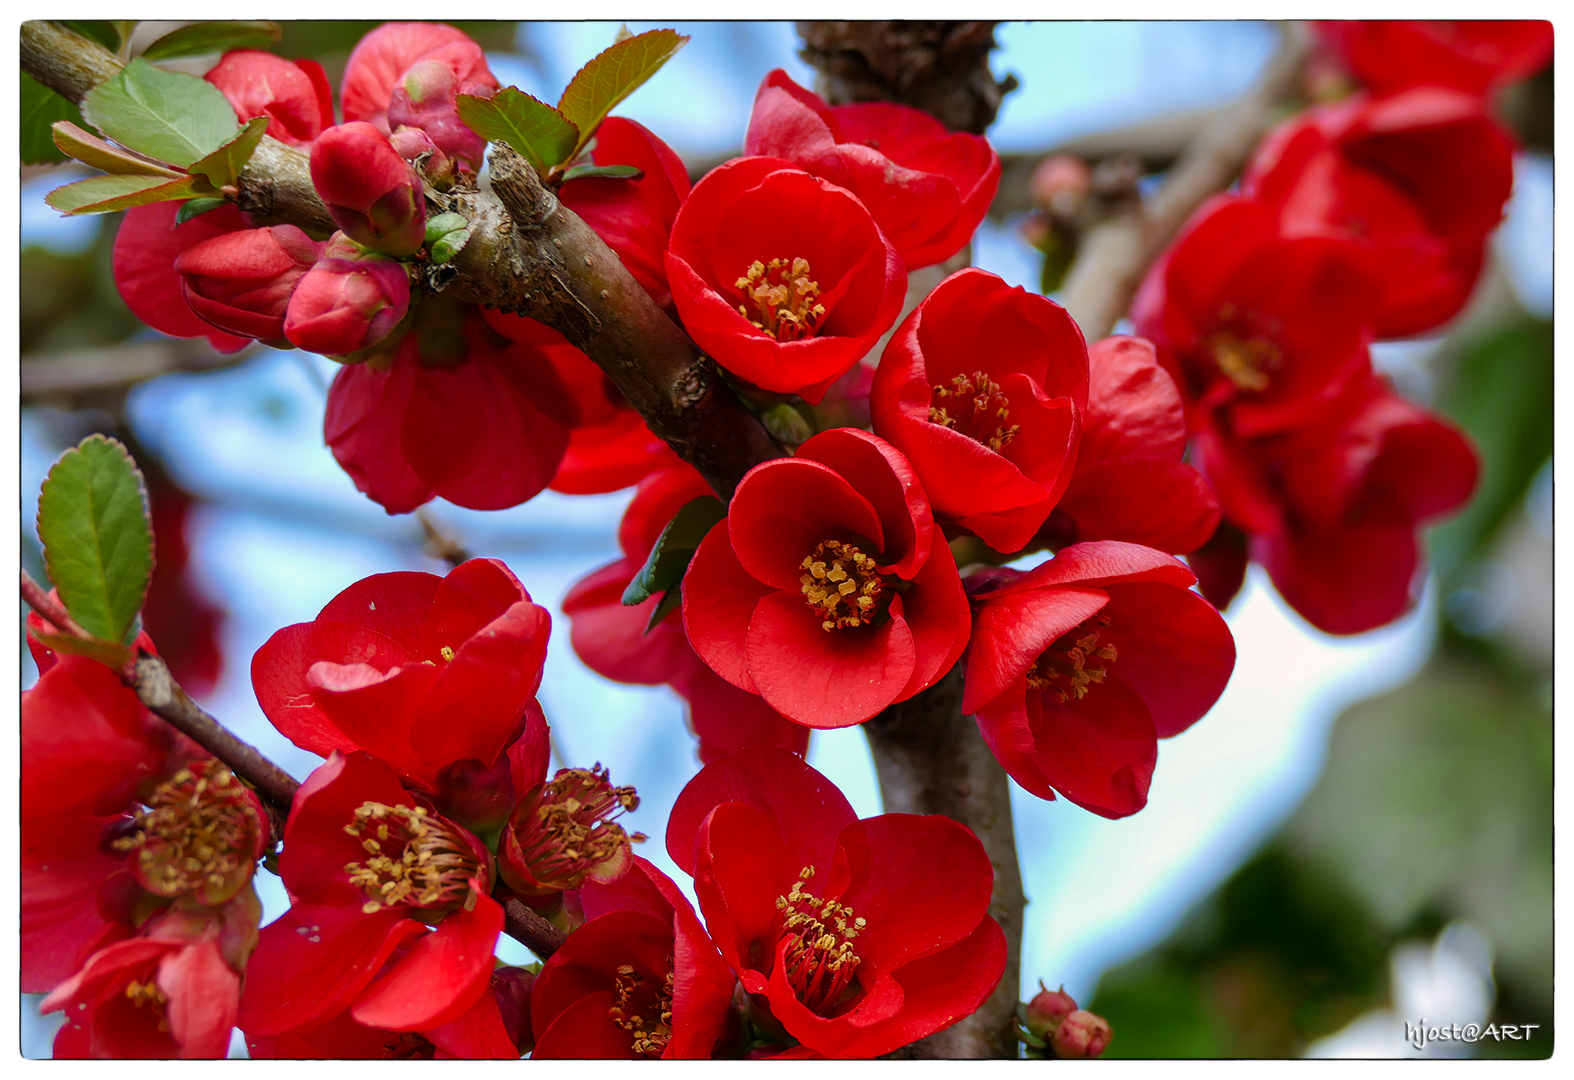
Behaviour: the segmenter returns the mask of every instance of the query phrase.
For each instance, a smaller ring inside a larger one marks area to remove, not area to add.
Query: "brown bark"
[[[563,931],[519,900],[512,898],[504,903],[505,923],[505,932],[528,947],[542,960],[548,959],[564,942],[567,936]]]

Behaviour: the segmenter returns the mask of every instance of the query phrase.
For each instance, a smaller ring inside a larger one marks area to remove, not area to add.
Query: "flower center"
[[[114,849],[133,853],[132,870],[140,884],[155,895],[173,897],[192,892],[201,904],[221,904],[241,889],[251,877],[263,825],[255,798],[225,765],[211,759],[190,763],[154,791],[146,810],[134,820],[131,833],[113,842]]]
[[[592,769],[562,769],[515,813],[515,837],[527,868],[536,881],[557,891],[580,887],[584,877],[598,866],[628,854],[630,842],[643,842],[647,837],[637,832],[631,837],[615,819],[638,808],[640,800],[634,787],[614,787],[610,783],[608,770],[598,764]]]
[[[158,987],[153,979],[149,978],[147,982],[139,982],[134,979],[127,983],[124,994],[137,1009],[148,1007],[157,1018],[157,1031],[166,1033],[170,1031],[167,1014],[168,996]]]
[[[1108,627],[1112,621],[1111,616],[1099,615],[1083,622],[1058,638],[1035,661],[1027,673],[1027,685],[1032,690],[1049,693],[1057,702],[1064,703],[1070,698],[1081,699],[1089,692],[1090,685],[1104,682],[1108,668],[1089,666],[1089,662],[1096,659],[1112,663],[1119,657],[1114,644],[1099,645],[1099,631],[1094,627]]]
[[[835,901],[822,899],[807,891],[804,884],[816,874],[813,865],[804,867],[789,893],[776,899],[776,908],[782,913],[784,932],[791,941],[784,956],[785,975],[801,1002],[812,1011],[824,1015],[840,1003],[861,960],[854,952],[852,941],[866,928],[866,920],[855,916],[850,908]]]
[[[827,311],[818,301],[820,291],[818,283],[809,277],[810,267],[806,259],[794,258],[790,264],[784,259],[773,259],[767,264],[757,260],[751,264],[745,276],[738,278],[734,285],[744,295],[738,311],[755,326],[779,341],[786,342],[813,336]]]
[[[821,543],[800,564],[805,573],[800,576],[801,591],[810,607],[823,614],[822,626],[826,631],[868,625],[883,609],[880,601],[886,598],[886,590],[875,560],[850,543],[828,540]]]
[[[933,386],[929,416],[931,422],[953,429],[998,453],[1017,435],[1021,425],[1006,426],[1005,422],[1009,417],[1009,400],[998,385],[986,373],[976,372],[970,375],[957,375],[946,385]]]
[[[449,822],[419,806],[388,805],[368,800],[354,811],[354,820],[343,827],[346,833],[359,839],[368,856],[364,861],[347,863],[344,868],[352,883],[367,897],[362,909],[367,914],[399,905],[445,913],[474,906],[475,894],[469,884],[482,868],[468,840]]]
[[[1245,319],[1233,304],[1227,303],[1220,308],[1220,319],[1223,324],[1261,323],[1242,332],[1227,328],[1216,332],[1207,340],[1207,345],[1221,373],[1243,391],[1262,392],[1269,388],[1272,376],[1282,365],[1282,353],[1270,338],[1275,328],[1266,319]]]
[[[668,972],[660,987],[627,964],[618,966],[614,980],[614,1002],[607,1015],[617,1026],[630,1033],[632,1051],[645,1058],[660,1058],[672,1035],[672,1004],[674,984],[674,957],[668,956]]]

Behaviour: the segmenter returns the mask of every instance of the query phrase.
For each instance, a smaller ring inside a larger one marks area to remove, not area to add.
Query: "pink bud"
[[[417,165],[423,176],[440,188],[447,189],[457,177],[457,166],[431,139],[421,128],[400,125],[391,136],[392,144],[401,157],[415,165],[423,155],[429,155]]]
[[[1065,1018],[1077,1010],[1077,1003],[1062,987],[1054,992],[1044,988],[1026,1006],[1027,1030],[1047,1041],[1061,1025]]]
[[[312,148],[310,163],[313,184],[340,228],[354,241],[379,253],[395,256],[413,254],[424,241],[425,212],[422,186],[412,167],[397,152],[387,136],[366,121],[335,126],[318,137]]]
[[[1030,188],[1035,202],[1038,206],[1062,215],[1069,215],[1087,196],[1091,189],[1091,172],[1086,162],[1072,154],[1053,154],[1041,161],[1035,169],[1030,180]]]
[[[1051,1046],[1056,1057],[1066,1059],[1090,1059],[1099,1057],[1107,1047],[1112,1037],[1110,1025],[1104,1019],[1084,1010],[1076,1010],[1063,1020],[1051,1039]]]
[[[182,295],[190,309],[220,330],[269,341],[284,336],[284,321],[288,304],[299,280],[321,256],[324,245],[311,240],[303,231],[291,224],[233,232],[210,238],[180,253],[173,266],[181,278]]]
[[[370,347],[389,335],[408,310],[410,291],[408,276],[403,265],[389,258],[367,256],[357,259],[329,257],[322,259],[299,280],[284,319],[284,335],[296,346],[325,355],[345,355]]]
[[[412,66],[394,88],[387,112],[387,121],[391,131],[405,125],[423,130],[441,152],[455,161],[462,170],[474,173],[480,170],[486,141],[460,121],[457,111],[458,78],[451,66],[439,60],[427,59]]]

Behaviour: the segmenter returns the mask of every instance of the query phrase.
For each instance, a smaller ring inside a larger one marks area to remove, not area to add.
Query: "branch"
[[[23,358],[20,364],[22,404],[27,405],[44,401],[71,400],[88,395],[125,390],[137,383],[168,373],[218,370],[239,364],[260,354],[261,345],[253,345],[228,355],[217,352],[204,338],[180,339],[172,338]]]
[[[1217,112],[1197,134],[1156,193],[1150,198],[1093,227],[1084,236],[1063,290],[1064,303],[1090,342],[1105,337],[1127,311],[1144,272],[1206,198],[1227,188],[1240,172],[1255,145],[1277,119],[1282,106],[1297,93],[1302,69],[1310,48],[1309,35],[1301,24],[1291,23],[1284,26],[1283,39],[1255,86],[1242,98]]]
[[[511,898],[504,903],[505,932],[528,947],[542,960],[546,960],[562,946],[567,936],[563,931],[516,898]]]
[[[471,559],[473,555],[465,546],[461,538],[456,534],[444,527],[426,507],[419,507],[413,512],[422,527],[425,537],[424,549],[427,554],[445,561],[453,568]]]

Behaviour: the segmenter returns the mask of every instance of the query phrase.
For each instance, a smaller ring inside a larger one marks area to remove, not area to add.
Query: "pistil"
[[[855,916],[851,908],[836,901],[819,898],[808,891],[805,883],[816,874],[813,865],[804,867],[790,891],[776,899],[775,905],[783,919],[783,929],[790,942],[783,957],[784,972],[800,1001],[809,1009],[823,1016],[828,1015],[849,995],[852,979],[861,961],[854,951],[853,941],[867,927],[866,919]]]
[[[882,612],[886,590],[875,560],[850,543],[828,540],[821,543],[800,564],[805,573],[800,576],[801,591],[809,605],[822,614],[822,626],[826,631],[867,625]]]
[[[818,302],[820,291],[818,283],[810,278],[810,268],[807,260],[798,257],[789,261],[778,258],[766,263],[756,260],[734,284],[744,297],[738,311],[755,326],[780,342],[789,342],[814,335],[827,310]]]
[[[932,390],[929,418],[932,423],[951,428],[998,453],[1013,440],[1020,430],[1020,425],[1006,425],[1009,415],[1009,400],[996,382],[983,372],[975,372],[970,375],[957,375],[947,384],[935,385]]]

